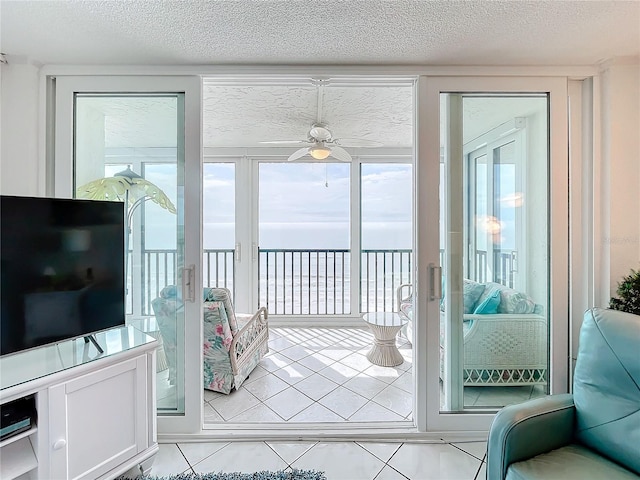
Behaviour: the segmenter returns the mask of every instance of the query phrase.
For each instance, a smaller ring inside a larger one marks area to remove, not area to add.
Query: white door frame
[[[487,431],[493,418],[494,413],[440,413],[439,372],[439,299],[428,299],[430,283],[429,264],[439,265],[439,192],[438,186],[440,158],[440,93],[476,92],[481,93],[503,93],[540,92],[549,93],[549,183],[550,227],[549,237],[551,254],[549,261],[550,379],[551,393],[567,392],[569,387],[568,316],[568,270],[569,266],[568,247],[568,152],[567,81],[565,77],[420,77],[418,82],[417,103],[416,181],[415,236],[415,292],[419,292],[414,299],[416,351],[414,372],[420,372],[415,379],[414,413],[418,431]],[[426,376],[419,366],[426,365]]]
[[[73,146],[74,128],[73,124],[74,102],[74,92],[97,93],[152,93],[159,92],[184,93],[184,124],[185,178],[183,196],[185,204],[184,213],[185,244],[184,249],[185,266],[195,264],[196,292],[202,291],[201,265],[202,261],[202,171],[201,80],[199,76],[72,76],[56,75],[55,143],[54,168],[54,196],[73,198]],[[200,432],[202,427],[202,406],[203,400],[201,347],[202,343],[201,296],[196,293],[196,302],[185,302],[185,340],[184,379],[185,415],[159,415],[158,420],[158,432],[185,433]]]

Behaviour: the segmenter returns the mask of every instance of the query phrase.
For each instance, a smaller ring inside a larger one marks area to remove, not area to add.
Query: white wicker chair
[[[238,314],[234,311],[229,290],[225,288],[205,288],[203,294],[204,298],[202,319],[204,340],[203,353],[203,377],[204,388],[227,394],[234,388],[238,389],[268,350],[268,314],[264,306],[252,314]],[[176,288],[170,285],[161,291],[160,296],[151,302],[163,337],[170,369],[169,380],[175,379],[176,347],[175,323],[178,310],[183,308],[181,300],[176,297]]]
[[[464,327],[464,386],[485,386],[489,385],[516,386],[546,384],[547,380],[547,323],[544,316],[536,313],[528,314],[467,314],[463,315]],[[410,340],[413,302],[412,284],[401,284],[396,291],[397,311],[409,319],[405,334]],[[440,341],[441,371],[442,376],[444,349],[442,335]],[[441,312],[441,333],[445,314]]]

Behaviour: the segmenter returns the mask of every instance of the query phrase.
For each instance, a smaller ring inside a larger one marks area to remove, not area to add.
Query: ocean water
[[[348,222],[310,222],[306,223],[264,223],[259,226],[259,244],[261,248],[276,249],[344,249],[349,248],[350,235]],[[361,227],[361,240],[363,249],[410,249],[412,240],[411,222],[366,222]],[[203,244],[205,249],[234,248],[236,242],[234,223],[203,223]],[[148,222],[145,226],[145,244],[148,249],[176,249],[175,224],[155,223]]]
[[[258,284],[260,304],[268,306],[273,314],[346,314],[357,310],[362,303],[362,311],[392,310],[396,286],[410,279],[410,255],[397,253],[363,254],[361,272],[357,281],[361,283],[361,298],[351,299],[351,253],[272,253],[261,252],[259,266],[260,275]],[[309,222],[305,223],[272,223],[259,225],[260,249],[299,250],[349,250],[349,222]],[[362,225],[361,236],[363,250],[411,250],[411,222],[369,222]],[[210,264],[203,263],[204,284],[210,286],[226,286],[233,290],[234,266],[231,255],[224,256],[210,257]],[[160,258],[145,262],[148,289],[147,306],[165,284],[174,283],[173,263]],[[235,249],[234,225],[229,222],[203,225],[203,241],[205,249]],[[175,239],[158,225],[147,225],[147,249],[175,250]]]

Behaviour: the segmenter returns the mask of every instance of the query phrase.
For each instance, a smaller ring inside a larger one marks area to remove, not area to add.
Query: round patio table
[[[375,312],[363,314],[363,319],[368,325],[374,336],[374,343],[371,349],[367,354],[368,360],[372,363],[381,366],[390,367],[402,364],[404,360],[396,345],[396,337],[399,330],[407,323],[407,319],[394,312]]]

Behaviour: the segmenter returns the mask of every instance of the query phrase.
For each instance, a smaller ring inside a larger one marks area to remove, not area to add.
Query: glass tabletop
[[[363,315],[364,321],[370,324],[380,326],[394,326],[401,327],[409,321],[405,317],[395,312],[371,312]]]
[[[95,339],[105,352],[100,354],[92,343],[86,343],[83,337],[68,340],[0,357],[0,390],[4,390],[26,382],[96,360],[114,355],[142,345],[154,342],[154,338],[129,325],[100,332],[94,334]]]

